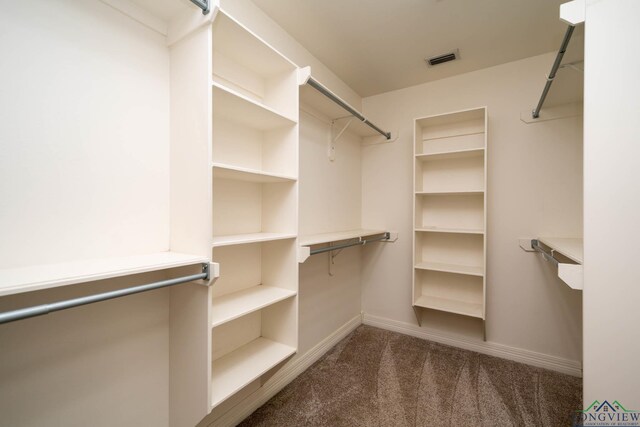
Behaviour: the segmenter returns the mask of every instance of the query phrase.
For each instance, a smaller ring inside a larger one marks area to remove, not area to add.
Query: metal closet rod
[[[369,239],[362,240],[361,238],[357,242],[353,242],[339,245],[330,246],[313,250],[310,251],[310,255],[314,255],[320,253],[327,252],[335,250],[342,249],[353,246],[359,246],[364,245],[371,242],[386,240],[390,239],[390,232],[386,232],[380,237]]]
[[[38,316],[75,307],[94,303],[157,289],[171,286],[202,279],[209,279],[209,264],[202,263],[202,273],[132,287],[62,301],[19,309],[0,313],[0,324],[6,323]]]
[[[317,81],[310,76],[307,83],[337,104],[359,120],[373,129],[377,132],[384,136],[387,140],[391,139],[391,132],[386,132],[371,122],[359,112],[353,108],[341,99],[327,88]]]
[[[192,3],[202,9],[203,16],[209,13],[210,11],[210,0],[190,0]]]
[[[544,88],[539,101],[535,109],[532,113],[532,117],[535,119],[539,118],[540,111],[542,107],[546,97],[548,93],[558,70],[561,64],[561,62],[566,51],[575,27],[570,25],[569,25],[567,29],[563,40],[551,70],[548,77]]]

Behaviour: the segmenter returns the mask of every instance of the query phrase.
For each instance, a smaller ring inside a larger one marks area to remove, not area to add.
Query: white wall
[[[586,8],[585,75],[585,145],[584,314],[584,401],[586,406],[595,400],[617,400],[628,409],[640,411],[640,393],[638,388],[640,348],[637,338],[637,328],[640,323],[638,304],[640,297],[640,271],[638,267],[640,228],[640,185],[637,162],[640,157],[640,86],[637,79],[640,74],[640,58],[637,54],[640,32],[637,22],[640,11],[640,3],[633,0],[589,1]],[[613,65],[610,58],[618,58]]]
[[[0,154],[0,210],[2,214],[0,225],[0,267],[4,268],[96,257],[135,254],[168,249],[169,229],[168,167],[169,149],[168,135],[169,99],[168,84],[169,60],[164,38],[96,0],[83,2],[67,0],[44,1],[38,0],[15,1],[3,0],[0,18],[0,49],[3,53],[0,69],[0,105],[2,150]]]
[[[556,269],[533,254],[525,252],[518,247],[518,238],[542,236],[582,236],[582,121],[579,116],[527,125],[520,120],[520,111],[531,111],[538,99],[554,54],[547,54],[363,99],[365,114],[381,118],[381,126],[400,130],[398,141],[385,145],[363,148],[363,227],[384,228],[400,231],[400,240],[383,251],[365,251],[363,261],[363,311],[368,314],[417,326],[411,303],[412,245],[412,143],[414,118],[483,106],[488,106],[488,192],[487,341],[573,360],[581,360],[581,293],[571,290],[558,279]],[[470,318],[431,311],[426,315],[423,328],[481,341],[481,322]]]
[[[300,235],[312,234],[360,228],[361,204],[361,139],[345,132],[336,144],[336,154],[334,162],[329,160],[327,147],[331,132],[330,124],[326,120],[302,111],[300,115]],[[299,355],[303,354],[361,312],[361,248],[348,248],[336,256],[329,275],[329,253],[319,254],[310,257],[300,266],[299,275]]]
[[[0,268],[50,263],[67,260],[168,250],[169,228],[169,55],[164,38],[97,0],[26,0],[22,1],[0,0],[0,118],[0,144]],[[69,426],[111,426],[168,425],[168,290],[101,303],[0,326],[0,426],[64,425]],[[0,298],[0,311],[158,279],[158,275],[143,275],[134,277]]]
[[[169,294],[166,289],[76,308],[0,326],[0,427],[30,427],[53,426],[78,427],[147,426],[168,426],[169,367],[168,360],[169,335],[168,330]],[[109,280],[0,298],[0,311],[35,305],[161,280],[160,274],[143,274],[115,280]]]

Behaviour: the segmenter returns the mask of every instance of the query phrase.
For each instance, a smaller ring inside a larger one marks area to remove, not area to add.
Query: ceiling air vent
[[[430,68],[431,67],[437,65],[455,60],[460,58],[458,49],[445,53],[429,57],[425,60]]]

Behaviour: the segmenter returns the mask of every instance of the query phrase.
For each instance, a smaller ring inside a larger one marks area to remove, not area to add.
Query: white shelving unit
[[[40,265],[18,268],[0,270],[0,296],[8,295],[82,283],[143,273],[209,262],[206,257],[172,252],[161,252],[159,253],[121,257],[81,260],[63,263]]]
[[[211,408],[215,408],[245,387],[261,385],[260,378],[297,351],[297,305],[298,275],[296,240],[297,236],[298,162],[298,70],[296,66],[224,12],[219,12],[212,26],[212,89],[213,107],[211,159],[212,169],[212,224],[213,230],[212,259],[221,264],[221,276],[211,291]]]
[[[298,344],[298,274],[297,251],[298,205],[298,68],[292,63],[221,9],[216,7],[211,13],[214,19],[171,46],[172,224],[172,248],[205,256],[220,265],[220,276],[210,288],[176,289],[170,315],[181,321],[171,322],[171,385],[172,425],[196,425],[206,415],[240,391],[244,395],[256,391],[275,368],[296,352]]]
[[[485,107],[476,109],[416,119],[414,141],[414,250],[413,305],[419,324],[422,320],[420,310],[424,308],[482,319],[484,327],[486,292],[486,202],[487,114]]]

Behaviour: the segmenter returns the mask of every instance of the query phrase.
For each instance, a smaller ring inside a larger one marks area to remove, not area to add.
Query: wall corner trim
[[[362,324],[362,315],[358,314],[320,342],[307,352],[288,364],[277,373],[263,386],[230,410],[218,418],[208,425],[210,427],[220,427],[235,426],[257,409],[264,404],[298,376],[306,370],[329,350],[353,331]]]
[[[568,359],[495,343],[488,341],[473,340],[429,330],[412,324],[372,315],[364,313],[363,324],[404,334],[472,351],[550,370],[582,378],[582,362]]]

